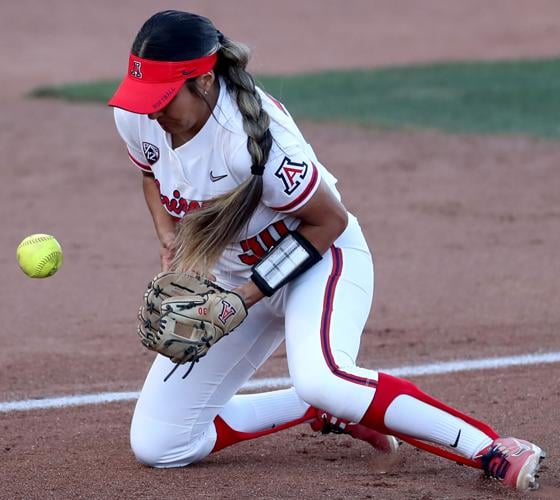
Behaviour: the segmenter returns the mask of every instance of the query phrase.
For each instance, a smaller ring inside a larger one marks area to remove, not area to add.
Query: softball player
[[[250,309],[245,322],[213,347],[185,379],[177,375],[164,380],[174,365],[165,356],[157,356],[145,382],[134,413],[131,428],[131,446],[139,461],[158,468],[189,465],[224,447],[305,422],[317,430],[346,432],[388,453],[397,451],[396,437],[441,456],[476,467],[510,487],[524,489],[536,487],[535,475],[544,452],[531,442],[500,436],[490,427],[434,399],[408,381],[355,365],[361,333],[370,311],[374,282],[372,259],[356,218],[346,211],[336,188],[336,180],[322,165],[283,105],[257,87],[247,70],[248,50],[222,35],[208,19],[187,12],[167,11],[155,14],[142,26],[133,43],[127,74],[109,104],[115,107],[115,123],[133,161],[143,173],[143,190],[161,245],[162,269],[196,269],[213,274],[220,285],[239,294]],[[284,340],[293,388],[258,394],[235,394]]]

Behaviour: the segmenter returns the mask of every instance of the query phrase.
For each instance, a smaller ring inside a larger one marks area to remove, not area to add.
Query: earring
[[[206,96],[208,95],[208,91],[206,89],[204,92],[205,97]]]

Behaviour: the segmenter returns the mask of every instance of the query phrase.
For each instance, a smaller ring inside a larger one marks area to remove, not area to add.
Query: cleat
[[[346,420],[335,417],[328,413],[317,409],[315,419],[309,423],[312,429],[323,434],[333,433],[338,434],[346,434],[360,440],[368,443],[381,453],[390,454],[396,453],[401,443],[393,436],[383,434],[360,424],[350,422]]]
[[[539,467],[546,454],[541,448],[534,444],[520,439],[510,438],[497,438],[493,443],[483,450],[475,457],[480,460],[486,476],[500,481],[506,486],[520,490],[535,490],[540,486],[537,480]]]

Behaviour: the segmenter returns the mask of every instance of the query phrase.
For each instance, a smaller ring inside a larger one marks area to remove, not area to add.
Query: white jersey
[[[162,204],[171,215],[178,218],[201,206],[205,201],[234,189],[250,176],[251,159],[247,147],[247,136],[243,129],[242,117],[232,97],[221,80],[218,101],[213,114],[198,133],[189,141],[177,148],[172,148],[170,134],[166,133],[155,120],[117,108],[114,110],[117,129],[127,146],[129,155],[134,164],[143,171],[152,173],[159,188]],[[312,149],[283,105],[259,89],[264,109],[271,118],[270,130],[273,137],[273,144],[264,170],[262,198],[239,241],[233,242],[227,247],[215,270],[220,275],[235,275],[246,280],[250,276],[251,268],[269,248],[289,230],[296,227],[300,222],[289,214],[304,206],[313,195],[323,178],[336,195],[336,179],[321,165]]]

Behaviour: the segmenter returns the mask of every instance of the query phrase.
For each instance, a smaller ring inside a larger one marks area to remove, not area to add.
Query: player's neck
[[[175,134],[171,134],[171,144],[173,149],[175,149],[183,145],[191,139],[193,137],[187,137],[183,135]]]

